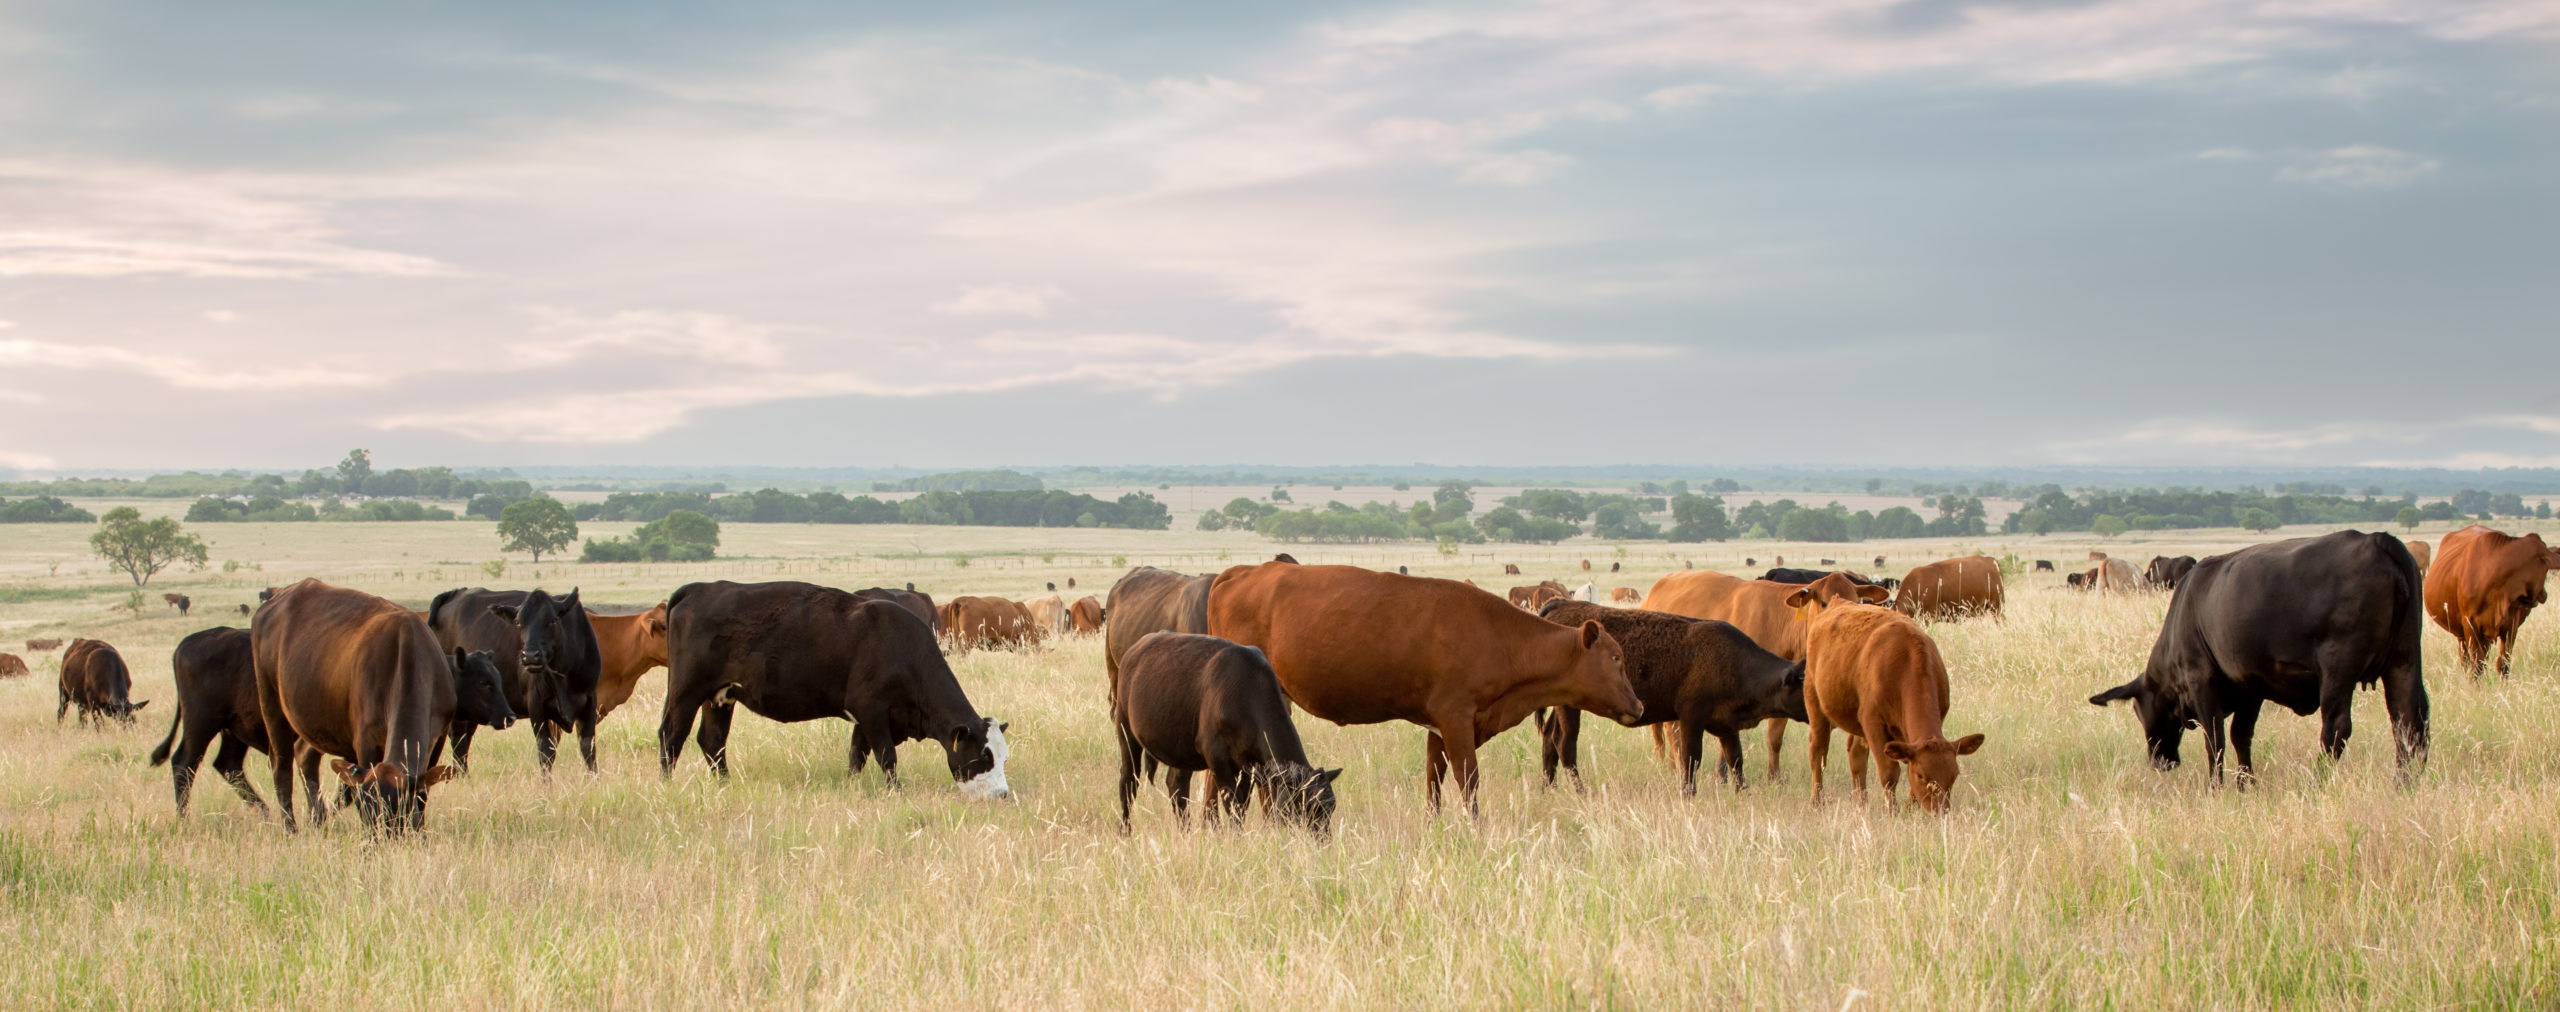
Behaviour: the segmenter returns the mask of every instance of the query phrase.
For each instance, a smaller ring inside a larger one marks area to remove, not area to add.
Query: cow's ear
[[[458,777],[460,771],[454,766],[441,764],[430,768],[420,781],[420,790],[425,790]]]
[[[1954,743],[1957,755],[1961,756],[1974,754],[1984,743],[1985,737],[1982,733],[1970,734],[1958,740]]]
[[[1898,762],[1908,763],[1914,760],[1916,754],[1909,743],[1899,741],[1888,742],[1878,751],[1885,757]]]
[[[466,649],[458,646],[453,649],[451,658],[454,671],[458,674],[468,669],[468,655]]]
[[[1587,620],[1579,626],[1581,644],[1586,649],[1594,647],[1605,633],[1604,627],[1595,620]]]
[[[365,782],[365,778],[359,777],[354,774],[354,767],[352,763],[342,758],[332,758],[331,767],[341,778],[345,783],[351,786],[362,786]]]
[[[516,624],[520,621],[517,607],[512,605],[494,605],[489,608],[490,612],[512,624]]]
[[[1870,603],[1879,604],[1886,602],[1891,598],[1891,593],[1883,587],[1870,585],[1859,586],[1857,593],[1860,598]]]
[[[1804,661],[1797,661],[1792,664],[1784,680],[1789,687],[1800,691],[1806,680],[1806,666]]]
[[[1782,602],[1791,609],[1800,609],[1814,598],[1811,590],[1809,587],[1791,592]]]
[[[148,706],[150,701],[147,699],[140,702],[129,705],[129,712],[138,711]]]
[[[572,591],[563,597],[555,599],[555,610],[564,615],[577,607],[579,603],[579,589],[573,587]]]
[[[1009,731],[1009,722],[998,720],[991,720],[991,722],[999,733]]]
[[[2117,701],[2132,699],[2136,697],[2141,680],[2138,676],[2136,679],[2122,685],[2114,687],[2092,696],[2088,700],[2091,704],[2103,707]]]
[[[969,729],[964,725],[952,729],[949,736],[949,748],[955,751],[959,750],[964,742]]]
[[[1328,770],[1320,770],[1315,782],[1320,785],[1327,785],[1335,782],[1344,771],[1341,767]]]

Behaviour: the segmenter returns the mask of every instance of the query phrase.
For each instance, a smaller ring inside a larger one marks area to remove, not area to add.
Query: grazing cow
[[[135,713],[149,702],[130,702],[131,675],[128,666],[113,646],[101,641],[75,637],[62,656],[58,686],[60,697],[57,713],[58,724],[66,711],[77,706],[80,724],[102,727],[110,716],[121,723],[132,724]]]
[[[1638,723],[1661,727],[1676,722],[1683,759],[1683,794],[1694,795],[1704,736],[1714,734],[1721,748],[1718,777],[1743,788],[1740,732],[1771,719],[1806,720],[1803,661],[1789,661],[1763,648],[1731,624],[1649,611],[1607,608],[1579,602],[1553,602],[1541,612],[1548,621],[1569,627],[1596,621],[1622,646],[1626,676],[1644,705]],[[1578,763],[1579,711],[1566,706],[1540,718],[1541,765],[1550,786],[1561,764],[1580,786]]]
[[[191,599],[187,595],[173,592],[163,594],[162,598],[166,604],[177,609],[183,617],[187,615],[192,605]]]
[[[43,652],[48,652],[62,646],[64,641],[60,638],[34,638],[26,641],[25,645],[30,651]]]
[[[1611,602],[1615,604],[1634,605],[1641,601],[1643,596],[1641,592],[1629,587],[1619,587],[1611,589],[1610,596]]]
[[[1609,571],[1612,573],[1620,572],[1621,568],[1621,563],[1616,562],[1612,562]]]
[[[587,619],[599,652],[600,666],[596,692],[596,706],[599,721],[631,698],[639,679],[649,671],[666,665],[667,605],[663,601],[644,612],[628,615],[603,615],[590,610]]]
[[[1509,588],[1506,596],[1510,603],[1525,610],[1533,612],[1539,609],[1548,601],[1566,597],[1570,593],[1559,581],[1547,580],[1534,585]]]
[[[252,614],[251,606],[245,603],[235,605],[238,614],[245,616]]]
[[[1067,587],[1071,590],[1077,588],[1077,581],[1073,576],[1067,579]]]
[[[895,746],[907,740],[934,740],[945,750],[948,768],[963,794],[977,800],[1007,797],[1005,723],[982,716],[970,703],[926,624],[895,603],[860,600],[842,590],[797,582],[743,584],[724,581],[688,584],[669,597],[669,683],[659,734],[662,776],[671,773],[699,711],[702,723],[697,742],[714,774],[727,777],[726,742],[736,705],[780,723],[851,718],[849,773],[860,774],[868,760],[876,757],[890,786],[897,787]]]
[[[1232,819],[1240,822],[1256,787],[1262,790],[1267,815],[1326,835],[1336,804],[1333,785],[1342,770],[1320,770],[1310,765],[1277,679],[1261,651],[1210,636],[1159,631],[1146,636],[1128,651],[1111,702],[1121,753],[1120,801],[1125,832],[1140,778],[1154,779],[1159,765],[1172,769],[1164,780],[1177,821],[1186,820],[1192,772],[1210,774],[1204,810],[1214,820],[1222,803]]]
[[[30,669],[23,659],[14,654],[0,653],[0,678],[23,677],[30,675]]]
[[[2222,780],[2226,715],[2244,786],[2254,778],[2251,747],[2262,703],[2272,701],[2303,716],[2319,710],[2323,751],[2334,760],[2342,755],[2350,733],[2354,691],[2380,681],[2401,767],[2425,757],[2429,708],[2421,667],[2422,590],[2413,559],[2394,536],[2349,531],[2258,545],[2200,561],[2174,596],[2145,667],[2132,681],[2089,697],[2095,706],[2132,699],[2154,769],[2167,770],[2180,764],[2180,743],[2188,726],[2201,726],[2215,784]]]
[[[1830,735],[1835,728],[1846,733],[1850,775],[1858,801],[1865,802],[1867,761],[1872,751],[1887,802],[1894,802],[1904,766],[1911,772],[1910,800],[1927,812],[1945,813],[1960,772],[1958,757],[1975,753],[1985,740],[1978,732],[1950,742],[1944,735],[1944,718],[1950,708],[1950,679],[1935,643],[1912,618],[1893,610],[1827,600],[1817,586],[1797,590],[1787,600],[1808,617],[1805,704],[1809,718],[1809,765],[1814,801],[1820,803]]]
[[[1080,635],[1090,635],[1102,632],[1105,626],[1107,611],[1099,599],[1088,594],[1069,605],[1069,617],[1072,631]]]
[[[1431,729],[1426,741],[1426,794],[1437,809],[1442,777],[1452,772],[1471,815],[1476,809],[1478,746],[1544,707],[1571,706],[1624,722],[1634,721],[1643,707],[1624,675],[1621,649],[1597,623],[1561,628],[1452,581],[1392,575],[1346,566],[1234,566],[1219,575],[1209,595],[1210,634],[1263,650],[1291,701],[1315,716],[1343,725],[1403,720]]]
[[[1818,564],[1822,566],[1831,566],[1836,564],[1836,560],[1825,558],[1818,559]]]
[[[464,721],[503,729],[514,722],[496,666],[455,665],[417,613],[379,597],[306,578],[277,594],[252,618],[251,643],[257,701],[273,764],[275,799],[287,831],[296,831],[293,790],[296,766],[300,767],[315,826],[328,814],[319,794],[318,761],[327,755],[368,824],[396,832],[423,827],[429,789],[457,774],[455,768],[438,764],[450,723]]]
[[[1595,583],[1587,582],[1572,592],[1571,599],[1575,601],[1590,603],[1596,603],[1599,599],[1598,590]],[[1545,607],[1542,603],[1541,608]]]
[[[1931,562],[1910,570],[1894,595],[1893,608],[1917,619],[1958,618],[1974,614],[2001,615],[2005,601],[2004,583],[1996,560],[1978,555]]]
[[[1067,604],[1061,596],[1052,594],[1027,600],[1022,603],[1042,638],[1062,636],[1071,628]]]
[[[1104,656],[1107,686],[1117,686],[1122,657],[1142,638],[1157,631],[1206,634],[1208,598],[1214,577],[1210,575],[1191,575],[1148,566],[1137,566],[1121,578],[1109,589],[1103,611],[1110,619],[1105,630]]]
[[[1588,559],[1580,560],[1580,567],[1582,570],[1587,572],[1592,570],[1592,565]]]
[[[1791,662],[1804,660],[1804,627],[1785,600],[1797,587],[1792,585],[1750,580],[1710,571],[1670,574],[1655,583],[1638,608],[1730,623],[1765,649]],[[1785,720],[1774,718],[1763,723],[1769,759],[1768,774],[1773,781],[1779,777],[1779,759],[1784,743]],[[1828,574],[1812,585],[1843,589],[1825,593],[1845,593],[1873,601],[1890,596],[1880,588],[1860,588],[1839,574]],[[1657,738],[1657,750],[1666,749],[1668,738]]]
[[[2034,571],[2041,572],[2050,572],[2055,571],[2056,567],[2051,560],[2036,560],[2034,564]]]
[[[2460,661],[2475,676],[2482,674],[2492,644],[2497,645],[2496,671],[2503,676],[2509,672],[2510,656],[2520,627],[2535,607],[2547,601],[2547,577],[2555,562],[2554,552],[2537,533],[2519,538],[2476,524],[2443,536],[2440,556],[2424,578],[2425,612],[2439,626],[2456,637]]]
[[[1887,561],[1886,557],[1880,555],[1873,557],[1872,566],[1881,568],[1886,565]]]
[[[557,599],[544,591],[495,591],[473,588],[447,591],[434,597],[426,616],[443,650],[488,651],[495,657],[512,713],[531,723],[541,770],[547,775],[554,763],[560,734],[573,727],[577,733],[581,757],[590,773],[596,772],[595,725],[600,718],[599,693],[603,664],[599,643],[576,590]],[[450,730],[455,765],[465,773],[477,724],[456,720]]]
[[[1050,581],[1045,584],[1045,589],[1054,594],[1058,589],[1056,584],[1054,581]]]
[[[213,766],[253,810],[264,816],[267,807],[246,778],[243,766],[250,749],[272,756],[262,715],[258,707],[251,632],[235,627],[214,627],[185,636],[173,651],[172,670],[179,700],[169,733],[149,757],[154,767],[175,758],[172,774],[178,815],[187,815],[193,782],[208,748],[217,736],[224,739]]]
[[[1786,564],[1783,555],[1773,556],[1773,563],[1777,566],[1783,567]]]
[[[876,587],[853,591],[853,595],[860,600],[879,600],[900,605],[916,615],[939,634],[943,631],[938,608],[930,595],[916,590],[911,582],[903,589]]]
[[[2083,590],[2090,589],[2094,584],[2095,570],[2071,573],[2066,576],[2066,583],[2074,589]]]
[[[1403,565],[1399,565],[1397,571],[1401,575],[1409,575],[1407,567]]]
[[[2155,556],[2146,567],[2145,580],[2151,586],[2158,589],[2174,591],[2196,564],[2195,557],[2182,555],[2177,557]]]
[[[1743,565],[1747,568],[1757,568],[1757,558],[1747,557],[1743,561]]]
[[[1041,638],[1042,628],[1025,605],[1008,599],[984,596],[961,596],[944,603],[940,610],[941,625],[957,651],[965,653],[974,648],[1036,644]]]
[[[2412,540],[2405,543],[2417,565],[2420,573],[2424,575],[2430,570],[2432,561],[2432,549],[2429,543],[2425,541]]]
[[[2127,559],[2110,558],[2103,561],[2098,569],[2097,588],[2102,594],[2127,594],[2143,589],[2143,577]]]
[[[1515,564],[1505,564],[1504,569],[1504,575],[1522,575],[1519,567]]]
[[[2097,561],[2102,562],[2110,557],[2105,551],[2091,550],[2087,554],[2088,561]]]

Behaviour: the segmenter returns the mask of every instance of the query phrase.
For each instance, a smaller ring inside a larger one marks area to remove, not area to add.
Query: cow
[[[30,669],[23,659],[14,654],[0,653],[0,678],[23,677],[30,675]]]
[[[1056,584],[1053,580],[1045,583],[1045,589],[1049,592],[1054,594],[1058,589]]]
[[[66,649],[61,660],[58,688],[60,699],[57,711],[57,724],[66,713],[76,706],[80,724],[103,728],[108,717],[128,725],[134,722],[134,714],[150,701],[130,702],[131,676],[127,664],[113,646],[98,640],[75,638]]]
[[[1552,623],[1577,627],[1584,622],[1597,622],[1621,645],[1627,678],[1644,704],[1637,723],[1659,727],[1676,723],[1681,749],[1683,795],[1694,796],[1704,737],[1713,734],[1722,750],[1717,775],[1739,791],[1743,786],[1740,732],[1771,719],[1806,720],[1803,661],[1789,661],[1761,647],[1730,623],[1560,600],[1547,605],[1540,615]],[[1578,762],[1579,711],[1566,706],[1540,716],[1542,770],[1551,786],[1560,764],[1581,784]]]
[[[1730,623],[1767,650],[1791,662],[1804,660],[1804,627],[1784,600],[1797,586],[1746,579],[1712,571],[1673,573],[1657,581],[1637,607],[1646,610]],[[1774,718],[1764,722],[1769,776],[1773,781],[1780,776],[1779,758],[1783,747],[1786,721]],[[1828,574],[1815,584],[1851,588],[1849,592],[1872,600],[1890,596],[1880,588],[1859,589],[1840,574]],[[1667,749],[1668,738],[1659,738],[1656,749]]]
[[[512,713],[531,723],[540,768],[547,775],[554,764],[560,734],[574,727],[582,759],[590,775],[596,772],[595,725],[600,718],[599,691],[603,668],[602,652],[577,590],[556,598],[544,591],[495,591],[472,587],[441,592],[431,602],[426,617],[443,650],[488,651],[495,657]],[[450,730],[454,762],[459,771],[468,773],[468,755],[478,727],[474,722],[453,721]]]
[[[958,651],[964,653],[976,647],[1012,646],[1038,643],[1043,628],[1036,623],[1029,609],[1021,603],[1000,597],[961,596],[944,603],[940,610],[942,630]]]
[[[940,618],[940,610],[930,595],[916,590],[912,583],[908,583],[903,590],[895,588],[874,587],[853,591],[854,597],[859,600],[880,600],[900,605],[916,615],[938,634],[944,633]]]
[[[1590,603],[1596,603],[1599,599],[1598,590],[1595,583],[1587,582],[1572,592],[1571,599],[1575,601]]]
[[[2425,541],[2412,540],[2404,543],[2412,555],[2422,576],[2430,570],[2432,561],[2432,549],[2429,543]]]
[[[1621,649],[1596,622],[1563,628],[1451,581],[1377,573],[1354,566],[1234,566],[1218,575],[1209,595],[1209,634],[1263,650],[1291,701],[1311,714],[1344,726],[1402,720],[1426,727],[1426,796],[1439,808],[1443,775],[1453,774],[1470,814],[1477,812],[1478,746],[1544,707],[1571,706],[1626,723],[1636,720],[1643,707],[1624,675]]]
[[[1773,564],[1782,567],[1785,565],[1785,560],[1782,555],[1773,556]]]
[[[781,723],[848,718],[853,721],[848,775],[858,775],[876,757],[890,787],[898,787],[895,746],[907,740],[934,740],[944,749],[949,770],[964,796],[982,800],[1010,797],[1004,766],[1008,753],[1004,722],[982,716],[970,702],[925,623],[897,604],[860,600],[839,589],[792,581],[749,584],[724,581],[686,584],[668,598],[669,683],[659,733],[662,778],[671,774],[699,712],[702,724],[696,740],[713,774],[727,777],[726,742],[736,706]]]
[[[47,652],[61,647],[64,641],[60,638],[34,638],[26,641],[25,645],[28,650],[38,652]]]
[[[1887,560],[1886,556],[1879,555],[1874,557],[1872,563],[1873,567],[1881,568],[1887,564]]]
[[[1822,566],[1829,566],[1836,565],[1836,560],[1825,558],[1818,559],[1818,564]]]
[[[1148,634],[1160,631],[1206,634],[1207,630],[1207,603],[1214,576],[1193,575],[1142,565],[1131,569],[1108,590],[1103,613],[1111,618],[1105,630],[1104,656],[1107,686],[1117,686],[1122,656]]]
[[[2424,578],[2425,613],[2440,627],[2456,637],[2460,662],[2476,677],[2483,673],[2492,643],[2497,646],[2496,670],[2501,677],[2509,673],[2510,658],[2520,627],[2536,606],[2547,602],[2547,577],[2555,562],[2554,552],[2537,533],[2514,537],[2476,523],[2441,537],[2441,551]]]
[[[182,819],[187,814],[193,782],[208,748],[216,737],[224,738],[213,766],[253,810],[264,816],[267,807],[246,778],[243,765],[250,749],[272,756],[262,715],[258,707],[250,630],[232,627],[213,627],[184,637],[172,652],[172,671],[179,699],[169,733],[149,757],[154,767],[175,759],[172,776],[178,814]]]
[[[1504,575],[1516,576],[1521,574],[1519,567],[1515,564],[1504,564]]]
[[[1580,568],[1586,572],[1591,571],[1593,567],[1588,559],[1580,560]]]
[[[2102,561],[2097,573],[2096,588],[2103,594],[2128,594],[2144,588],[2143,577],[2127,559],[2110,558]]]
[[[1832,573],[1825,570],[1781,567],[1767,570],[1760,579],[1768,582],[1792,585],[1808,585]],[[1878,580],[1850,571],[1843,570],[1838,573],[1854,585],[1883,587],[1889,591],[1899,586],[1899,581],[1891,579]]]
[[[2036,560],[2034,564],[2034,571],[2041,572],[2052,572],[2056,570],[2054,563],[2050,560]]]
[[[1107,610],[1096,596],[1087,595],[1070,604],[1069,617],[1072,631],[1080,635],[1090,635],[1102,632],[1105,626]]]
[[[1073,577],[1069,577],[1067,581],[1067,587],[1071,590],[1077,588],[1077,580]]]
[[[1745,568],[1756,568],[1758,564],[1756,558],[1747,557],[1742,561]]]
[[[2066,583],[2075,590],[2087,590],[2094,587],[2096,570],[2081,572],[2074,572],[2066,575]]]
[[[2395,537],[2350,530],[2259,545],[2201,560],[2174,596],[2145,667],[2129,682],[2089,697],[2094,706],[2132,700],[2153,768],[2166,771],[2181,763],[2180,744],[2189,725],[2201,726],[2215,785],[2222,781],[2226,715],[2244,787],[2255,778],[2251,747],[2262,703],[2272,701],[2301,715],[2320,711],[2322,749],[2332,760],[2341,757],[2350,733],[2353,695],[2357,687],[2381,683],[2403,775],[2413,759],[2422,762],[2427,745],[2429,704],[2423,678],[2420,645],[2422,590],[2414,560]]]
[[[1563,598],[1569,595],[1569,591],[1558,581],[1546,580],[1534,585],[1514,587],[1509,589],[1506,596],[1510,603],[1524,610],[1534,612],[1551,600]]]
[[[638,681],[649,671],[666,665],[667,605],[662,601],[646,611],[629,615],[604,615],[588,609],[586,617],[599,653],[599,673],[596,690],[596,708],[599,721],[626,702],[634,693]]]
[[[1903,579],[1893,598],[1894,609],[1917,619],[1956,618],[1977,614],[1999,616],[2006,601],[2002,578],[1996,559],[1978,555],[1936,561],[1914,568]]]
[[[2102,562],[2109,558],[2108,552],[2093,550],[2087,553],[2087,561],[2093,561]]]
[[[237,614],[244,616],[252,614],[251,606],[245,603],[235,605]]]
[[[162,594],[163,602],[177,609],[182,617],[186,616],[191,608],[192,603],[190,598],[184,594],[171,592]]]
[[[1401,575],[1409,575],[1408,568],[1404,565],[1398,565],[1397,572]]]
[[[1262,651],[1204,635],[1156,631],[1129,649],[1110,702],[1121,753],[1120,801],[1125,833],[1140,778],[1154,779],[1158,765],[1171,768],[1164,781],[1178,822],[1187,818],[1191,773],[1207,771],[1210,783],[1203,809],[1214,819],[1222,803],[1232,819],[1240,822],[1256,787],[1263,792],[1266,815],[1327,835],[1336,803],[1333,786],[1342,769],[1320,770],[1310,764],[1276,676]]]
[[[1617,573],[1621,571],[1621,563],[1617,562],[1612,562],[1609,571],[1612,573]]]
[[[1022,602],[1041,638],[1062,636],[1071,629],[1067,603],[1058,595],[1053,593]]]
[[[1821,802],[1830,735],[1835,728],[1846,733],[1850,775],[1858,802],[1865,802],[1867,761],[1872,751],[1886,801],[1893,804],[1906,765],[1911,775],[1910,801],[1926,812],[1945,813],[1960,772],[1959,757],[1974,754],[1986,740],[1979,732],[1951,741],[1944,736],[1944,719],[1950,708],[1950,679],[1935,643],[1912,618],[1897,611],[1827,597],[1816,584],[1793,592],[1786,602],[1805,615],[1807,651],[1804,692],[1809,719],[1808,749],[1813,801]]]
[[[458,772],[439,763],[450,723],[463,720],[503,730],[514,722],[496,666],[454,665],[423,618],[409,609],[370,594],[306,579],[283,589],[255,613],[250,631],[256,696],[274,771],[276,802],[287,832],[297,831],[293,793],[296,766],[300,767],[314,826],[324,823],[327,812],[319,797],[318,761],[326,755],[369,825],[394,833],[423,828],[429,791]]]
[[[1642,592],[1629,587],[1620,587],[1611,589],[1610,596],[1611,604],[1634,605],[1641,601],[1643,596]]]
[[[2195,557],[2182,555],[2177,557],[2155,556],[2146,567],[2144,576],[2147,584],[2157,589],[2174,591],[2196,564]]]

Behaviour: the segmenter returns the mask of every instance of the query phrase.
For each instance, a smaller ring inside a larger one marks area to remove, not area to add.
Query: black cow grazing
[[[444,651],[490,652],[496,661],[512,712],[532,724],[541,771],[550,773],[561,733],[573,727],[578,736],[581,755],[590,774],[596,771],[595,729],[599,716],[597,688],[602,676],[602,654],[576,590],[556,599],[544,591],[493,591],[474,587],[443,592],[432,600],[427,617]],[[467,773],[469,751],[477,729],[476,723],[457,719],[449,727],[455,765]]]
[[[858,600],[877,600],[896,604],[915,614],[939,634],[942,630],[937,605],[929,594],[914,590],[913,584],[909,583],[905,590],[875,587],[854,591],[853,596]]]
[[[236,606],[238,614],[245,616],[252,614],[252,610],[250,605],[244,603]]]
[[[131,678],[129,667],[114,647],[102,641],[80,638],[70,642],[62,657],[58,685],[60,701],[57,711],[58,724],[68,710],[77,707],[80,724],[103,728],[110,717],[123,724],[134,723],[134,713],[148,705],[148,701],[130,702]]]
[[[1214,820],[1222,801],[1230,817],[1240,822],[1256,787],[1262,790],[1266,815],[1326,835],[1337,802],[1332,785],[1342,771],[1313,768],[1290,717],[1289,704],[1266,657],[1257,649],[1206,635],[1160,632],[1148,635],[1128,651],[1111,702],[1121,750],[1120,799],[1125,832],[1140,778],[1154,779],[1159,765],[1175,771],[1164,779],[1177,821],[1186,821],[1192,772],[1208,771],[1210,784],[1203,808]]]
[[[1075,589],[1077,586],[1076,578],[1070,577],[1067,581],[1067,585],[1069,589]],[[912,589],[911,584],[909,589]]]
[[[1743,564],[1747,568],[1753,568],[1757,566],[1757,562],[1756,558],[1746,557]]]
[[[1409,575],[1407,567],[1403,565],[1399,565],[1398,570],[1399,575]]]
[[[2147,583],[2156,588],[2174,591],[2192,571],[2198,562],[2193,556],[2166,557],[2155,556],[2146,567],[2145,578]]]
[[[1818,564],[1824,566],[1831,566],[1836,564],[1836,560],[1826,558],[1818,559]]]
[[[182,617],[186,616],[191,608],[192,603],[190,598],[186,595],[178,593],[163,593],[164,602],[177,609]]]
[[[2303,715],[2320,711],[2322,749],[2333,760],[2342,755],[2350,732],[2354,689],[2380,682],[2395,734],[2396,757],[2405,774],[2412,759],[2422,762],[2427,748],[2429,703],[2420,666],[2421,587],[2414,559],[2397,537],[2343,530],[2329,535],[2270,543],[2202,560],[2174,596],[2145,669],[2133,681],[2090,697],[2095,705],[2133,699],[2155,769],[2175,768],[2186,726],[2200,724],[2215,782],[2222,780],[2225,716],[2244,786],[2254,778],[2251,746],[2261,705],[2269,700]]]
[[[668,598],[668,687],[659,735],[662,776],[671,773],[699,711],[703,724],[696,740],[714,774],[727,776],[725,745],[735,707],[740,704],[766,718],[785,723],[848,717],[853,720],[848,769],[856,775],[876,756],[891,787],[897,787],[895,747],[906,740],[933,740],[944,748],[951,773],[965,795],[983,800],[1010,796],[1003,766],[1008,752],[1004,723],[978,714],[941,653],[932,629],[905,608],[885,601],[863,601],[842,590],[798,582],[743,584],[723,581],[687,584]]]
[[[1571,626],[1597,620],[1623,649],[1625,672],[1645,706],[1638,724],[1678,723],[1685,754],[1683,792],[1694,796],[1704,736],[1714,734],[1722,750],[1718,773],[1738,790],[1743,787],[1740,732],[1772,718],[1808,720],[1804,691],[1805,666],[1764,649],[1730,623],[1572,601],[1550,602],[1540,614],[1549,621]],[[1579,710],[1561,708],[1540,718],[1542,767],[1551,786],[1559,764],[1570,771],[1578,787],[1581,782],[1578,766]]]
[[[2056,570],[2055,564],[2050,560],[2036,560],[2034,564],[2034,571],[2041,572],[2051,572]]]

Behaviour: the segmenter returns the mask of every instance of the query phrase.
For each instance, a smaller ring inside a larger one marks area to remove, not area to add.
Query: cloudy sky
[[[0,467],[311,466],[361,444],[386,465],[586,462],[953,466],[1085,463],[2560,464],[2560,3],[2256,0],[1090,5],[603,4],[188,4],[15,0],[0,6]]]

